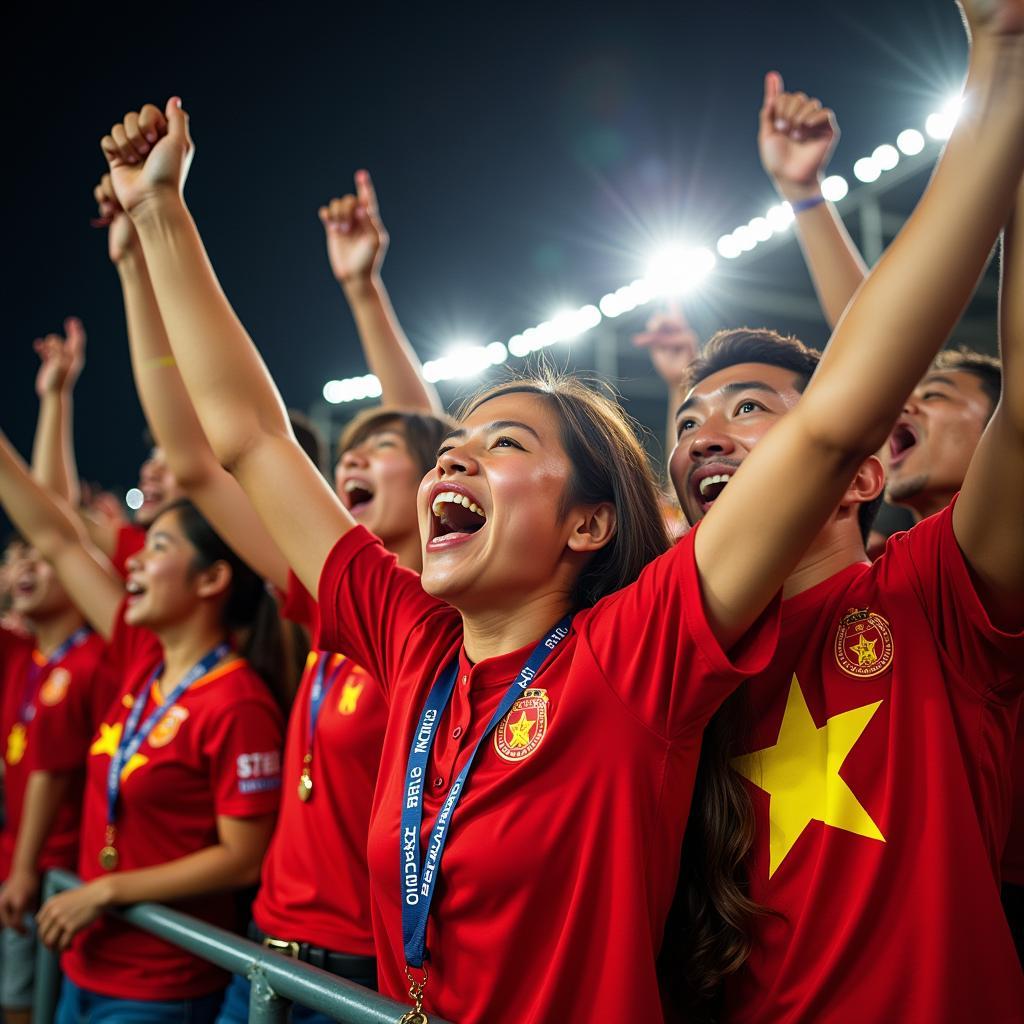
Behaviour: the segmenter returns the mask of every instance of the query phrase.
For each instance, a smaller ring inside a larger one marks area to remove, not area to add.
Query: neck
[[[217,622],[203,620],[197,621],[192,620],[179,626],[166,628],[158,632],[164,655],[164,669],[159,684],[161,692],[166,696],[202,657],[226,638],[225,629]]]
[[[41,620],[28,617],[38,650],[47,658],[73,633],[84,624],[83,618],[75,608],[70,608]]]
[[[943,510],[952,502],[956,492],[952,491],[946,493],[929,493],[920,495],[913,506],[907,506],[912,514],[916,523]]]
[[[850,565],[868,561],[855,513],[852,518],[840,519],[833,518],[819,534],[797,566],[787,579],[783,587],[783,599],[792,597],[809,589]]]
[[[392,542],[387,542],[385,546],[396,555],[399,565],[412,570],[418,573],[422,571],[422,547],[418,527],[413,533],[396,539]]]
[[[464,643],[467,657],[474,663],[511,652],[539,639],[570,610],[570,602],[566,594],[560,591],[548,591],[517,600],[512,607],[463,613]]]

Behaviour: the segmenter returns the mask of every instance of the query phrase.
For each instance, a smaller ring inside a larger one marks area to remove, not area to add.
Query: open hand
[[[100,145],[108,164],[114,193],[123,210],[133,216],[147,201],[168,198],[180,199],[195,148],[189,133],[188,118],[177,97],[171,97],[163,113],[150,103],[137,112],[129,112],[121,123],[114,125],[110,133],[101,139]]]
[[[46,394],[58,393],[62,390],[72,390],[85,364],[86,333],[80,319],[70,316],[64,323],[65,336],[54,333],[34,340],[33,347],[41,362],[35,381],[36,394],[41,398]]]
[[[23,934],[27,931],[24,922],[26,915],[35,909],[39,893],[39,877],[37,872],[12,870],[0,889],[0,924]]]
[[[801,92],[785,93],[781,74],[772,70],[765,77],[763,104],[760,113],[758,140],[760,158],[766,173],[772,178],[781,194],[788,199],[800,199],[818,191],[824,173],[839,138],[839,130],[834,113],[819,101]]]
[[[686,371],[698,354],[699,340],[696,333],[689,324],[681,310],[677,309],[672,311],[656,313],[649,319],[645,331],[634,336],[634,346],[648,349],[654,369],[670,387],[679,387]]]
[[[385,256],[389,240],[387,232],[380,219],[376,195],[369,173],[364,169],[355,174],[356,194],[335,198],[319,209],[318,214],[325,229],[329,261],[335,278],[342,284],[368,279],[379,272]]]

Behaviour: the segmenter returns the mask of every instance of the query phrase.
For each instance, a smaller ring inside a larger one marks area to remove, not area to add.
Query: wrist
[[[118,877],[115,873],[92,880],[88,885],[92,890],[95,904],[104,909],[118,903]]]
[[[796,203],[816,198],[821,195],[821,178],[816,176],[813,180],[806,182],[796,182],[775,180],[775,186],[780,197],[791,203]]]
[[[167,225],[177,223],[189,216],[183,197],[178,191],[168,188],[162,188],[147,194],[128,212],[133,224],[140,233]]]
[[[359,302],[374,298],[379,294],[379,289],[382,285],[379,273],[374,270],[339,278],[338,280],[349,302]]]
[[[123,250],[117,257],[112,260],[119,274],[137,274],[144,266],[144,258],[136,235],[132,244]]]
[[[28,881],[38,884],[39,877],[39,873],[34,863],[28,864],[20,863],[16,860],[12,861],[9,873],[9,879],[17,878],[22,881]]]

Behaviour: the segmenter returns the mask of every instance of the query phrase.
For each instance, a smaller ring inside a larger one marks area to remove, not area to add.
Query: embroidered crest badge
[[[497,754],[503,759],[511,763],[517,763],[525,759],[538,748],[546,733],[548,696],[544,688],[528,688],[499,723],[494,733],[494,747]]]
[[[147,741],[149,746],[153,748],[159,748],[167,745],[174,739],[183,723],[189,716],[188,709],[176,704],[167,710],[151,731]]]
[[[67,669],[60,667],[53,670],[39,689],[39,701],[43,704],[51,707],[57,705],[66,697],[71,681],[71,676]]]
[[[842,619],[835,639],[835,658],[840,670],[853,677],[863,679],[876,676],[886,671],[891,667],[894,651],[893,639],[888,621],[880,615],[865,609],[851,609]]]

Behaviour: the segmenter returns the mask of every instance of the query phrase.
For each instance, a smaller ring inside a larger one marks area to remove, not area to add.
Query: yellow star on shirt
[[[519,748],[527,746],[530,738],[530,734],[535,723],[526,716],[525,711],[522,711],[520,719],[515,722],[509,722],[509,727],[512,737],[508,744],[510,748]]]
[[[113,758],[116,754],[122,734],[122,723],[116,723],[112,725],[101,723],[99,737],[94,740],[90,748],[90,754],[96,756],[105,754]],[[122,781],[126,780],[134,771],[148,763],[148,756],[137,753],[131,757],[126,765],[122,768],[121,775]]]
[[[365,685],[364,682],[354,682],[350,681],[345,683],[339,700],[338,709],[339,713],[346,715],[351,715],[356,711],[358,702]]]
[[[733,768],[770,795],[770,857],[769,878],[773,875],[810,822],[815,821],[885,843],[884,836],[839,773],[844,761],[880,705],[880,701],[841,713],[831,718],[820,729],[814,722],[797,679],[794,675],[776,745],[733,759]]]
[[[878,659],[874,649],[878,640],[868,640],[865,634],[861,634],[856,645],[851,646],[850,651],[856,653],[858,658],[858,665],[873,665]]]
[[[6,756],[7,763],[13,766],[19,764],[23,758],[27,747],[27,732],[25,726],[21,723],[14,723],[8,738]]]

